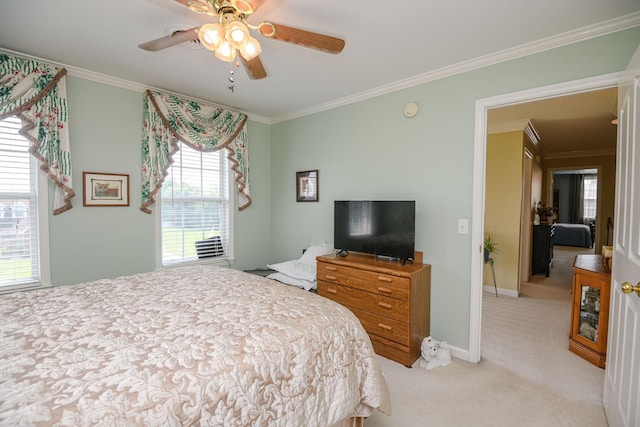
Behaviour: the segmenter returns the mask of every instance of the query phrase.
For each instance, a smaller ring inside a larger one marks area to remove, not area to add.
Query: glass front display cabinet
[[[577,255],[573,266],[574,272],[573,282],[571,327],[569,342],[569,350],[598,366],[604,369],[606,360],[608,317],[610,286],[610,272],[601,255],[591,254]]]

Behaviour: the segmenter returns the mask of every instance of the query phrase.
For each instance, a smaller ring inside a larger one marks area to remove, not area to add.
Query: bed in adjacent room
[[[559,245],[583,247],[591,248],[592,244],[591,229],[588,225],[582,224],[554,223],[554,245]]]
[[[390,399],[387,386],[369,338],[355,316],[347,309],[320,296],[255,275],[219,267],[197,265],[38,291],[12,293],[0,297],[0,425],[100,425],[313,426],[358,425],[376,409],[390,414]]]

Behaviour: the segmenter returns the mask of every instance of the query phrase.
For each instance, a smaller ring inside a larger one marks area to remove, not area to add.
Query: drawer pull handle
[[[392,327],[385,324],[379,323],[378,326],[380,328],[388,331],[392,331]]]
[[[330,266],[326,266],[325,269],[331,271],[337,271],[337,268]]]
[[[377,288],[379,292],[391,294],[392,292],[392,290],[381,286]]]
[[[326,292],[333,294],[337,294],[337,289],[333,288],[327,288]]]
[[[378,302],[378,304],[379,306],[387,309],[391,309],[392,307],[392,305],[384,302]]]
[[[328,280],[333,280],[334,282],[337,278],[336,277],[331,275],[327,275],[325,278]]]
[[[378,276],[378,280],[383,282],[390,283],[392,282],[392,279],[387,277],[382,276]]]

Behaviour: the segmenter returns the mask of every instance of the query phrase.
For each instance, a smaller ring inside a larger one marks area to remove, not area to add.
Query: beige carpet
[[[533,276],[530,283],[523,284],[521,298],[495,297],[493,293],[484,293],[483,298],[482,361],[477,365],[454,359],[450,366],[427,371],[415,364],[411,370],[384,358],[380,358],[392,395],[393,413],[391,418],[376,412],[365,421],[365,427],[442,426],[471,427],[525,427],[552,426],[581,427],[606,427],[607,423],[601,403],[604,377],[604,371],[585,361],[567,350],[570,313],[571,267],[576,248],[555,247],[554,267],[549,278],[542,276]]]
[[[530,282],[522,285],[520,298],[497,297],[485,292],[483,299],[482,338],[482,357],[497,364],[505,367],[537,383],[550,386],[563,395],[576,399],[601,402],[604,380],[604,370],[595,366],[568,350],[568,341],[571,311],[572,264],[576,254],[589,252],[578,248],[555,246],[554,251],[554,263],[549,279],[542,275],[532,276]]]

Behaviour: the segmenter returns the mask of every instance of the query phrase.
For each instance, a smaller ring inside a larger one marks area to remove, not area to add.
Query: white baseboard
[[[469,351],[464,349],[458,348],[459,347],[449,345],[450,352],[451,356],[464,361],[471,362]]]

